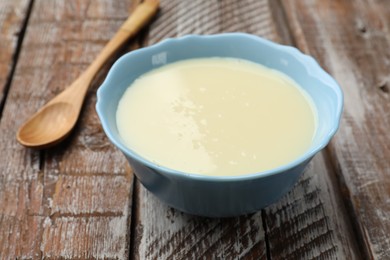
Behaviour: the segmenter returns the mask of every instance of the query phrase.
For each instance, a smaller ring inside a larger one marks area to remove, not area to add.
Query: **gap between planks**
[[[19,31],[16,45],[14,53],[13,52],[11,67],[7,76],[4,86],[3,92],[3,96],[0,96],[1,97],[0,102],[0,120],[1,122],[2,115],[7,98],[11,85],[14,74],[18,61],[19,56],[23,41],[26,30],[29,20],[30,16],[33,6],[34,0],[30,0],[29,4],[28,4],[24,20],[23,21]]]

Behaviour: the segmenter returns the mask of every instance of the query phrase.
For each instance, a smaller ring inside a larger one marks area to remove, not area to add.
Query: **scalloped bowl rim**
[[[303,53],[295,47],[280,44],[254,35],[243,33],[223,33],[212,35],[188,35],[177,38],[167,38],[156,44],[132,51],[120,57],[113,65],[109,71],[107,76],[97,92],[97,97],[96,110],[106,134],[112,143],[116,146],[126,155],[134,158],[145,165],[167,175],[170,175],[181,178],[190,178],[195,180],[214,181],[220,182],[227,181],[251,180],[277,174],[293,168],[310,159],[327,145],[335,134],[339,127],[343,108],[343,94],[341,89],[337,82],[324,70],[320,66],[316,60],[310,56]],[[155,53],[155,51],[167,45],[174,44],[179,44],[198,39],[207,41],[226,38],[240,37],[258,41],[262,44],[267,46],[289,54],[305,67],[307,74],[315,78],[332,89],[337,96],[337,101],[336,116],[333,120],[333,125],[327,135],[316,145],[309,148],[306,152],[296,159],[287,164],[268,170],[259,172],[234,176],[216,176],[188,173],[180,171],[153,163],[138,154],[123,144],[111,131],[109,124],[105,119],[103,115],[103,91],[109,88],[115,71],[121,65],[121,61],[149,53]]]

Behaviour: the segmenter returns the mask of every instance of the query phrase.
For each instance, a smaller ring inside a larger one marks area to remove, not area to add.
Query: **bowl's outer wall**
[[[149,167],[130,157],[127,158],[137,177],[146,188],[158,198],[167,204],[182,211],[190,214],[211,217],[230,217],[255,212],[278,200],[292,188],[308,163],[310,159],[287,171],[277,174],[267,176],[262,178],[240,181],[232,181],[224,182],[201,179],[197,181],[188,178],[184,178],[166,173],[159,172]]]
[[[255,36],[237,33],[209,36],[187,36],[177,39],[167,39],[156,45],[129,53],[121,57],[112,67],[106,79],[98,91],[97,111],[105,131],[110,140],[125,154],[144,186],[168,204],[183,211],[197,215],[214,216],[233,216],[255,211],[276,201],[291,188],[313,155],[325,146],[338,127],[342,105],[342,93],[336,82],[309,56],[304,55],[294,48],[275,44]],[[223,181],[211,178],[187,178],[182,174],[170,173],[163,167],[157,167],[128,148],[123,143],[116,126],[116,112],[118,103],[124,92],[135,79],[146,72],[169,63],[179,60],[202,57],[218,57],[240,58],[250,60],[278,70],[288,75],[304,88],[313,100],[317,109],[319,122],[316,135],[313,141],[313,148],[303,155],[300,161],[276,174],[258,174],[248,178],[235,178],[230,181]]]

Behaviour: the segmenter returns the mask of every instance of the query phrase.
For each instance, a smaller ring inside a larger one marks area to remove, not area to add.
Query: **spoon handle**
[[[77,115],[79,114],[84,98],[91,83],[97,73],[111,56],[131,37],[138,33],[143,28],[145,24],[149,22],[156,13],[159,6],[159,0],[145,0],[143,3],[139,4],[128,19],[123,24],[113,37],[102,50],[97,57],[81,75],[68,87],[62,92],[46,104],[46,106],[65,100],[72,100],[72,102],[77,111]]]
[[[131,37],[137,34],[143,27],[147,23],[151,20],[156,13],[158,9],[159,5],[159,0],[145,0],[143,3],[139,4],[131,15],[123,24],[113,37],[107,44],[90,66],[87,69],[82,75],[91,81],[97,73],[111,56]]]

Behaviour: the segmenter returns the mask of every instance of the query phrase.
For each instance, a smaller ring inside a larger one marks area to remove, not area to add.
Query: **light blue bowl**
[[[257,211],[278,200],[291,189],[306,166],[314,155],[326,146],[338,128],[343,104],[343,94],[335,80],[321,68],[315,60],[292,47],[280,45],[256,36],[240,33],[228,33],[217,35],[205,36],[191,35],[175,39],[167,39],[155,45],[137,50],[127,54],[118,59],[109,72],[107,77],[98,91],[96,108],[104,130],[111,142],[124,153],[136,175],[144,186],[161,200],[173,207],[191,214],[213,217],[223,217],[234,216]],[[124,92],[135,79],[146,72],[169,63],[181,60],[200,57],[232,57],[246,59],[280,71],[288,75],[304,88],[313,100],[318,112],[318,128],[313,143],[306,153],[290,163],[271,170],[248,175],[219,177],[190,174],[159,166],[140,156],[134,151],[126,147],[118,132],[116,124],[116,113],[118,102]]]

